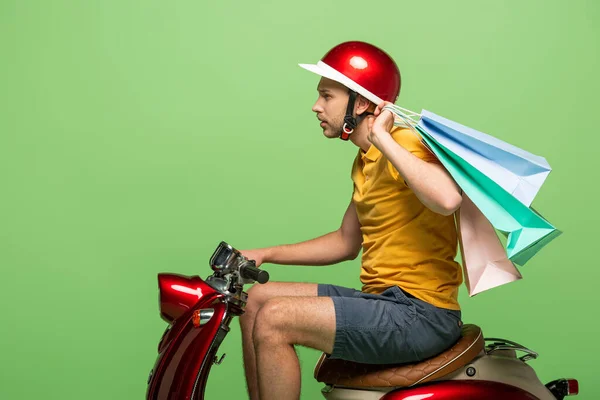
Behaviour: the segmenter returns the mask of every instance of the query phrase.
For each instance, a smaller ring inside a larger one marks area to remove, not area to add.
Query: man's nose
[[[318,100],[317,100],[313,106],[312,109],[313,112],[318,113],[322,113],[324,111]]]

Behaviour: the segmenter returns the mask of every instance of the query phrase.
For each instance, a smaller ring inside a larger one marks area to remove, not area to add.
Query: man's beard
[[[324,132],[324,135],[329,138],[336,138],[340,136],[342,132],[343,122],[343,118],[336,118],[335,120],[331,121],[327,121]]]

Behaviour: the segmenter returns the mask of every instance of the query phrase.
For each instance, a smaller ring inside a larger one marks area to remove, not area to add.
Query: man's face
[[[339,83],[323,77],[320,81],[317,88],[319,96],[316,102],[312,108],[321,124],[324,135],[329,138],[335,138],[339,137],[344,122],[344,118],[349,98],[349,93],[347,88]]]

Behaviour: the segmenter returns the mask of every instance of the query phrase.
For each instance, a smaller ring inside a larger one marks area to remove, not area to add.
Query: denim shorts
[[[414,363],[434,356],[451,347],[461,337],[461,312],[437,307],[413,297],[397,286],[388,287],[382,294],[369,294],[353,289],[327,284],[318,284],[318,295],[331,297],[335,306],[336,324],[335,344],[332,353],[329,357],[370,364],[389,364]]]

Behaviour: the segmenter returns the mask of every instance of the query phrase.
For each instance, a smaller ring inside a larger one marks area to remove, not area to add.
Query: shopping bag
[[[432,138],[452,152],[459,152],[462,159],[481,172],[525,205],[529,207],[552,169],[544,157],[538,156],[491,136],[437,115],[424,109],[417,125]]]
[[[459,242],[462,259],[464,280],[470,297],[489,289],[522,279],[521,275],[515,266],[508,258],[505,250],[494,228],[484,215],[475,205],[466,194],[463,194],[462,204],[456,216],[459,236]]]
[[[509,259],[519,265],[523,265],[544,246],[561,233],[552,225],[536,212],[525,205],[481,172],[464,160],[461,156],[460,151],[453,152],[443,146],[424,131],[418,124],[415,128],[422,134],[422,138],[435,154],[462,189],[496,229],[507,234],[507,254]]]

